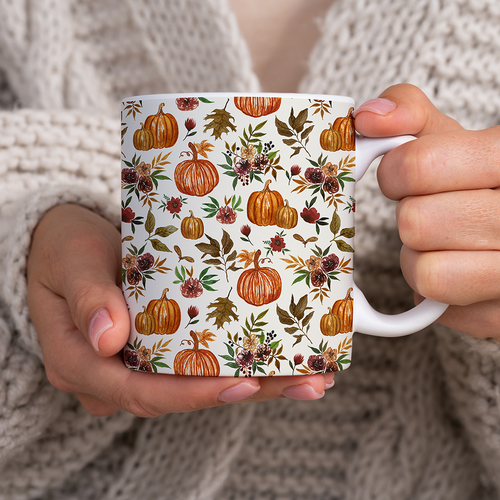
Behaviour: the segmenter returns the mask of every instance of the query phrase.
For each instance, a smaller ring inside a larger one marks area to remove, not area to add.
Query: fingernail
[[[320,399],[325,395],[324,391],[320,394],[315,391],[311,385],[307,384],[298,385],[292,386],[286,388],[282,391],[282,395],[289,399],[298,400],[308,401]]]
[[[354,118],[361,112],[367,111],[380,115],[384,116],[395,110],[397,106],[394,102],[383,98],[377,98],[368,101],[363,104],[356,109],[352,114]]]
[[[329,389],[333,387],[335,385],[334,376],[334,372],[324,373],[325,389]]]
[[[108,311],[105,309],[100,309],[95,313],[90,322],[88,331],[90,341],[96,351],[99,351],[99,340],[103,333],[107,330],[113,326],[113,322],[110,316]]]
[[[246,382],[242,382],[244,383],[237,384],[221,392],[218,397],[219,401],[226,403],[232,403],[244,400],[259,391],[261,385],[254,385]]]

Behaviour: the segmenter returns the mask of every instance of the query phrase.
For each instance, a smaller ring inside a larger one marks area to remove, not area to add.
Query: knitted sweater
[[[47,209],[64,202],[80,203],[118,224],[120,151],[119,101],[127,95],[163,92],[256,91],[260,88],[236,21],[225,0],[85,0],[39,0],[35,2],[0,0],[0,121],[0,264],[2,271],[0,294],[0,499],[11,500],[170,498],[236,500],[267,499],[421,500],[426,499],[480,500],[500,497],[499,343],[491,340],[479,340],[437,325],[407,338],[383,339],[355,335],[352,367],[336,375],[336,385],[318,402],[300,402],[283,399],[257,404],[235,405],[144,420],[121,412],[101,419],[85,413],[75,396],[53,389],[45,375],[40,347],[27,307],[25,270],[31,232]],[[349,94],[359,103],[375,96],[390,84],[407,81],[421,87],[439,108],[470,128],[490,127],[500,122],[499,4],[497,0],[336,0],[323,20],[321,37],[311,55],[309,70],[300,88],[303,92]],[[358,186],[356,280],[375,306],[391,313],[411,306],[412,294],[399,272],[399,246],[393,205],[379,194],[373,168]]]

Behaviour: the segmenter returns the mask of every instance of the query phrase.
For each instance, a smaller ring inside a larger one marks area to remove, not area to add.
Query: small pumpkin
[[[288,201],[289,200],[285,200],[284,206],[278,207],[276,211],[275,218],[276,225],[282,228],[286,229],[290,229],[296,226],[298,222],[298,211],[294,208],[289,206]]]
[[[153,148],[154,144],[154,138],[153,133],[149,130],[144,128],[144,124],[141,122],[141,128],[135,131],[133,137],[133,144],[136,149],[142,151],[147,151]]]
[[[320,135],[320,145],[324,150],[334,152],[340,150],[342,146],[342,137],[339,131],[333,129],[333,124],[329,124],[330,128],[322,131]]]
[[[152,132],[154,141],[153,148],[158,149],[171,147],[175,145],[179,134],[177,121],[173,115],[169,113],[164,113],[162,108],[166,104],[162,103],[159,106],[157,114],[148,116],[144,124],[144,128]]]
[[[337,335],[340,331],[342,326],[340,316],[339,318],[338,314],[333,313],[331,308],[328,308],[328,313],[323,315],[320,321],[320,329],[323,335],[328,336],[333,336]]]
[[[193,157],[178,164],[175,169],[174,178],[177,188],[184,194],[192,196],[204,196],[212,191],[217,185],[219,181],[219,175],[216,167],[207,159],[199,159],[197,150],[195,145],[191,141],[188,145],[191,151]]]
[[[281,98],[277,97],[264,97],[260,96],[258,97],[234,97],[235,106],[241,111],[248,116],[255,117],[261,117],[272,113],[278,110],[281,104]]]
[[[156,324],[154,333],[162,335],[170,335],[176,332],[180,326],[181,318],[181,312],[178,303],[172,299],[167,299],[166,295],[169,290],[168,288],[163,290],[161,298],[150,301],[147,307],[147,312],[154,317]]]
[[[266,267],[260,267],[260,261],[261,251],[260,249],[255,252],[254,259],[254,268],[244,271],[240,276],[237,283],[237,294],[250,305],[259,306],[270,303],[276,300],[280,297],[282,289],[282,282],[279,272],[272,268]]]
[[[352,111],[355,109],[351,107],[345,117],[338,117],[334,122],[332,126],[332,130],[339,132],[342,139],[342,143],[341,150],[346,151],[351,151],[355,150],[355,138],[354,123],[352,116]]]
[[[204,225],[202,219],[194,217],[193,211],[190,210],[190,216],[184,218],[181,223],[181,233],[186,239],[190,239],[194,240],[198,239],[202,237],[204,233]]]
[[[341,323],[340,333],[347,333],[353,331],[353,299],[351,295],[353,288],[349,288],[345,298],[335,302],[331,310],[333,314],[335,314],[339,316]]]
[[[135,325],[136,331],[140,334],[149,336],[149,335],[153,334],[156,328],[156,322],[155,317],[151,314],[147,312],[146,307],[143,307],[143,312],[138,313],[135,318]]]
[[[278,191],[271,191],[269,187],[271,180],[267,180],[262,191],[253,192],[249,197],[247,204],[247,214],[249,221],[259,226],[263,226],[274,225],[276,222],[276,212],[278,208],[284,206],[283,197]]]
[[[220,365],[215,355],[209,350],[199,348],[199,342],[198,337],[195,332],[191,330],[190,334],[193,343],[193,347],[189,349],[185,349],[177,353],[174,359],[174,373],[178,375],[205,376],[219,376],[220,372]]]

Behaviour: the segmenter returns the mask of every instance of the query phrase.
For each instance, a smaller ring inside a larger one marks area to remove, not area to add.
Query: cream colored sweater
[[[279,400],[253,405],[236,405],[142,421],[123,412],[101,419],[86,414],[74,396],[52,389],[45,376],[40,348],[27,310],[25,269],[31,231],[47,209],[62,202],[81,203],[118,224],[120,149],[119,100],[126,95],[160,92],[256,91],[260,87],[251,67],[249,54],[225,0],[0,0],[0,105],[7,109],[0,112],[0,427],[0,498],[7,500],[114,500],[118,499],[319,500],[480,500],[500,498],[500,347],[495,341],[478,340],[437,325],[413,336],[392,340],[355,336],[353,366],[336,376],[336,385],[318,402]],[[500,2],[493,0],[336,0],[322,23],[322,36],[311,56],[309,71],[300,88],[304,92],[350,94],[360,103],[394,83],[408,81],[422,88],[442,111],[456,117],[465,127],[480,128],[500,123]],[[399,270],[399,246],[392,206],[378,192],[373,168],[357,189],[357,280],[375,306],[390,312],[405,309],[413,300]]]

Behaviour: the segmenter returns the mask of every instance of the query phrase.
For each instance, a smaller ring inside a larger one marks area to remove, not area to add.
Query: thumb
[[[453,131],[462,129],[458,122],[439,111],[421,90],[411,84],[399,84],[386,89],[378,98],[367,101],[353,112],[356,130],[362,135],[369,137],[383,137],[410,134],[418,137],[429,134]]]
[[[66,301],[73,323],[93,347],[98,354],[105,357],[113,355],[122,349],[128,338],[130,323],[128,311],[122,292],[119,286],[121,273],[120,234],[112,224],[95,213],[76,205],[61,205],[51,210],[42,220],[36,230],[33,241],[32,252],[36,252],[36,263],[32,267],[38,269],[39,281]]]

